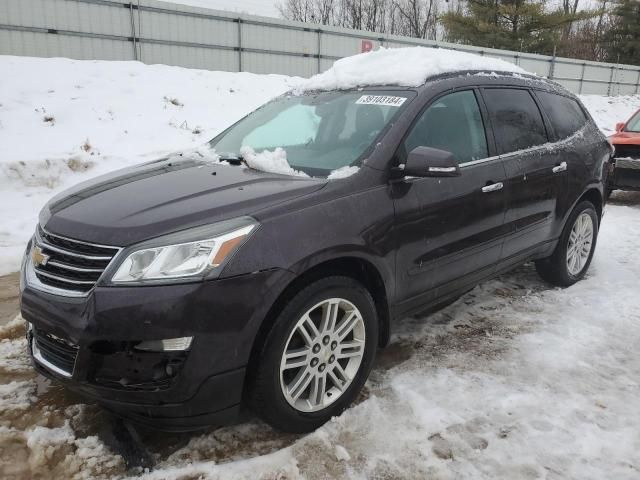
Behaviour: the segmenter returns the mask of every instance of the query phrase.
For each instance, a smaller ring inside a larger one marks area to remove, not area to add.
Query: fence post
[[[144,61],[142,53],[141,44],[142,44],[140,40],[143,36],[142,23],[141,15],[140,0],[137,0],[137,6],[138,28],[138,33],[137,50],[138,60],[142,62]]]
[[[617,62],[615,66],[616,67],[612,66],[612,73],[610,85],[610,89],[613,88],[613,84],[614,74],[615,72],[615,76],[616,84],[618,84],[618,89],[617,93],[619,96],[620,90],[619,83],[620,83],[619,79],[620,59],[620,55],[618,54],[617,58]]]
[[[585,72],[586,68],[586,63],[585,61],[582,65],[581,75],[580,79],[579,88],[579,94],[582,94],[584,79]]]
[[[317,34],[317,73],[321,73],[321,45],[322,47],[321,41],[322,29],[318,27]]]
[[[548,78],[552,80],[555,72],[556,54],[556,45],[554,45],[553,54],[552,59],[551,57],[550,64]]]
[[[613,82],[614,70],[614,68],[613,64],[610,68],[610,76],[607,91],[607,96],[611,96],[611,90]]]
[[[136,43],[137,42],[136,37],[135,22],[134,11],[134,6],[132,2],[130,0],[129,7],[131,27],[132,40],[133,44],[134,60],[138,61],[138,53]]]
[[[238,72],[242,72],[243,67],[242,62],[242,20],[239,16],[237,19],[238,27]]]

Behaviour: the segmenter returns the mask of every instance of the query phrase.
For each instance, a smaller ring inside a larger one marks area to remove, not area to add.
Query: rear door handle
[[[567,163],[564,161],[558,165],[552,168],[552,172],[555,173],[559,173],[567,170]]]
[[[496,191],[501,190],[504,186],[502,182],[498,182],[486,186],[481,188],[483,193],[488,193]]]

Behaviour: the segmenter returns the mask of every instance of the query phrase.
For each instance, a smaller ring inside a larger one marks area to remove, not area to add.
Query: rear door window
[[[498,154],[505,154],[541,145],[548,142],[547,134],[541,114],[533,98],[528,90],[504,88],[486,89],[482,92],[486,102],[490,120],[493,127]]]
[[[474,92],[469,90],[449,94],[438,99],[421,114],[403,144],[402,152],[405,157],[416,147],[423,146],[444,150],[453,154],[460,164],[488,157],[486,136],[481,113]]]
[[[546,113],[550,120],[556,135],[556,140],[561,140],[572,135],[582,128],[587,123],[587,118],[578,103],[574,99],[553,93],[537,91],[536,94],[540,102],[542,108]]]

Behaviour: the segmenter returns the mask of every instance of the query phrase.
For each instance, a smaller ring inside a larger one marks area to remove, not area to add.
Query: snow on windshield
[[[327,178],[331,180],[346,178],[354,174],[359,171],[359,167],[355,166],[345,166],[332,171]]]
[[[381,48],[377,50],[341,59],[335,62],[329,70],[311,77],[307,82],[301,83],[300,90],[326,90],[347,89],[375,85],[419,86],[429,77],[450,72],[469,70],[488,70],[497,72],[528,73],[518,66],[499,59],[446,49],[419,47],[391,49]]]
[[[292,168],[288,162],[286,150],[282,148],[278,147],[273,150],[264,150],[257,152],[250,146],[243,146],[240,150],[241,157],[249,168],[265,172],[303,177],[310,177],[306,173]],[[231,166],[227,160],[221,160],[220,155],[215,149],[206,144],[195,148],[181,150],[172,154],[167,157],[167,161],[177,161],[191,159],[197,159],[212,164]],[[355,166],[345,166],[332,171],[326,178],[330,180],[347,178],[359,171],[359,167]],[[233,168],[246,168],[233,166]]]
[[[308,177],[306,173],[294,169],[288,164],[286,151],[278,146],[274,151],[264,150],[260,152],[256,152],[249,146],[244,146],[239,150],[242,156],[247,165],[251,168],[265,172],[276,173],[295,176]]]

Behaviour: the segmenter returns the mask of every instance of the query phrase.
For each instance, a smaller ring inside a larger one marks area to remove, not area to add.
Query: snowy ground
[[[640,478],[640,356],[640,306],[636,303],[640,266],[637,248],[640,231],[640,193],[617,193],[607,208],[594,261],[586,280],[567,290],[553,289],[539,281],[531,265],[480,286],[450,306],[427,317],[406,319],[396,328],[391,345],[379,354],[377,365],[357,405],[310,436],[283,435],[258,422],[193,435],[158,435],[143,431],[143,439],[158,465],[150,472],[126,471],[122,456],[110,448],[109,419],[100,409],[35,376],[26,358],[23,324],[19,319],[0,329],[0,478],[94,478],[139,475],[149,479],[188,478],[382,478],[627,479]],[[126,63],[81,62],[0,57],[0,70],[13,73],[0,79],[0,263],[7,272],[14,269],[23,243],[31,233],[41,204],[58,190],[97,173],[200,144],[231,121],[297,81],[283,77],[217,73]],[[640,97],[584,97],[584,101],[602,128],[610,130],[640,106]],[[89,152],[80,149],[88,137]]]

